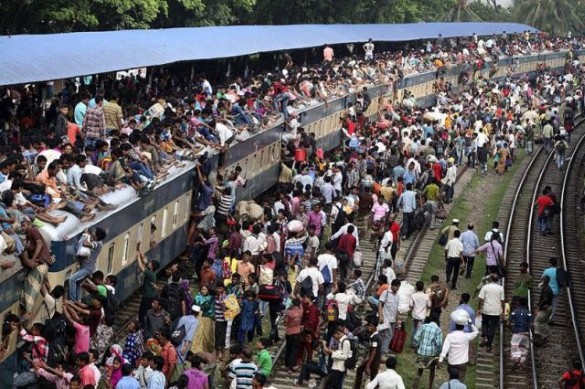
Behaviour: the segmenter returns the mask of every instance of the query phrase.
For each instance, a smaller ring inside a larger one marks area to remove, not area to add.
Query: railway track
[[[567,152],[569,163],[565,162],[565,173],[559,170],[553,160],[553,156],[546,153],[542,147],[537,151],[521,179],[514,195],[510,200],[511,208],[509,213],[505,238],[505,249],[504,256],[507,260],[508,278],[503,280],[507,298],[512,295],[514,280],[519,273],[519,264],[526,260],[529,264],[529,270],[534,279],[533,288],[529,295],[529,307],[536,308],[540,291],[538,285],[543,270],[549,266],[549,257],[559,258],[559,265],[569,270],[580,269],[579,256],[571,255],[567,249],[570,243],[573,253],[580,253],[577,228],[564,220],[567,216],[576,214],[576,199],[572,196],[567,196],[573,162],[575,156],[585,154],[583,146],[585,127],[581,126],[574,132],[574,138],[581,138],[578,143],[571,144]],[[575,357],[583,358],[577,331],[576,304],[583,310],[585,309],[585,284],[579,280],[574,287],[563,291],[559,299],[551,333],[544,347],[537,348],[531,347],[525,368],[515,368],[509,357],[509,347],[512,333],[500,325],[499,384],[500,388],[550,388],[557,387],[558,378]],[[552,235],[540,236],[537,223],[537,212],[534,205],[537,198],[546,186],[550,186],[563,205],[561,218],[556,218]],[[478,358],[492,359],[484,349],[480,349]],[[585,324],[585,317],[578,322]]]

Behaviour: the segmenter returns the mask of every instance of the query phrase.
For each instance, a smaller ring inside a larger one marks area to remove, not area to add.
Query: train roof
[[[112,214],[118,212],[124,212],[124,209],[139,199],[137,192],[131,186],[127,186],[121,189],[118,189],[100,196],[101,200],[109,204],[117,205],[116,210],[96,212],[96,218],[90,222],[81,223],[77,217],[63,210],[53,210],[50,214],[54,216],[67,216],[67,220],[55,227],[47,223],[40,229],[45,239],[52,241],[58,241],[67,240],[79,234],[85,229],[97,224]],[[195,163],[188,161],[183,161],[184,166],[180,167],[173,166],[168,170],[169,174],[154,187],[153,192],[162,186],[176,179],[180,176],[194,169]]]
[[[56,34],[0,36],[0,85],[10,85],[61,79],[91,74],[97,74],[150,66],[155,66],[184,61],[224,58],[266,52],[298,49],[320,46],[324,44],[340,44],[352,42],[364,42],[371,38],[375,41],[393,42],[437,38],[440,34],[445,38],[478,35],[500,34],[504,31],[511,33],[519,33],[524,31],[537,32],[535,28],[527,25],[514,23],[468,22],[453,23],[367,24],[296,25],[266,26],[262,25],[246,26],[224,26],[160,29],[156,30],[125,30],[101,32],[84,32]],[[72,47],[76,51],[74,56],[70,56]]]

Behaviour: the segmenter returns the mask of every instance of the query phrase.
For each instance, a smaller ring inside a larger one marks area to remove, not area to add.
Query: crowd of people
[[[171,387],[196,389],[216,387],[218,380],[235,389],[268,388],[274,374],[270,347],[285,340],[284,367],[296,386],[342,388],[349,371],[356,370],[355,389],[369,380],[367,389],[406,387],[395,369],[400,360],[394,356],[404,332],[401,316],[411,310],[413,323],[410,345],[418,356],[416,386],[427,369],[432,383],[436,366],[447,359],[450,379],[441,388],[464,388],[471,341],[479,334],[474,317],[481,314],[482,343],[490,352],[505,299],[498,281],[505,264],[497,225],[481,246],[472,223],[461,233],[457,219],[445,231],[446,284],[436,275],[409,288],[400,279],[405,267],[397,251],[425,223],[437,224],[446,218],[443,204],[453,201],[458,168],[465,164],[483,174],[505,174],[523,147],[529,155],[537,138],[562,161],[576,113],[583,105],[581,65],[572,52],[583,44],[578,38],[546,38],[529,34],[505,35],[429,42],[418,49],[396,53],[376,53],[372,40],[363,45],[364,56],[337,60],[331,47],[325,46],[323,63],[310,67],[295,66],[289,54],[280,72],[235,79],[215,89],[202,73],[194,81],[162,70],[148,83],[140,77],[101,80],[99,85],[68,82],[42,118],[35,115],[34,90],[3,89],[0,118],[4,124],[0,184],[5,186],[0,211],[4,250],[13,250],[27,270],[22,299],[23,316],[8,315],[2,332],[4,351],[11,332],[19,335],[18,369],[13,388],[52,383],[58,388],[166,389]],[[119,306],[115,294],[117,277],[98,271],[96,262],[107,232],[101,229],[84,231],[77,246],[80,269],[71,275],[66,285],[50,285],[46,276],[52,261],[50,250],[38,229],[45,223],[60,225],[66,218],[53,216],[54,209],[61,209],[85,222],[115,207],[100,200],[100,194],[131,187],[142,196],[184,159],[195,159],[193,201],[186,255],[163,271],[140,247],[136,261],[143,274],[142,298],[137,318],[128,327],[128,335],[116,345],[112,325]],[[281,168],[277,192],[260,205],[248,202],[240,208],[237,188],[246,185],[246,171],[215,170],[209,157],[278,123],[283,125]],[[349,93],[357,93],[339,122],[343,145],[326,154],[303,128],[298,110]],[[435,106],[423,108],[406,92],[402,101],[385,100],[372,121],[364,115],[371,103],[368,85],[387,84],[390,97],[404,75],[435,70]],[[461,305],[446,318],[443,312],[463,266],[468,278],[474,270],[474,259],[479,252],[486,252],[485,284],[479,291],[479,310],[473,311],[468,293],[461,293]],[[520,364],[526,357],[526,330],[531,321],[525,298],[532,282],[525,270],[514,294],[512,349]],[[540,66],[536,80],[514,75],[517,56],[545,50],[567,50],[566,66],[562,74]],[[374,290],[366,290],[361,240],[372,237],[380,270]],[[555,294],[551,275],[546,272],[552,293],[544,298],[535,322],[544,343],[546,326],[554,313]],[[510,58],[507,77],[497,83],[477,72],[490,66],[490,75],[503,55]],[[443,81],[444,70],[454,65],[462,66],[458,89]],[[443,336],[441,317],[453,321],[449,332]],[[35,315],[32,311],[37,295],[44,297],[42,307]],[[4,261],[3,270],[15,265]],[[551,227],[543,222],[543,234]],[[546,209],[548,200],[538,201]]]

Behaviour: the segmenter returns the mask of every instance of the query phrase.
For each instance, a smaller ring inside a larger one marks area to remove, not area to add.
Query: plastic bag
[[[475,319],[475,323],[474,323],[476,328],[479,330],[481,330],[482,322],[481,316],[477,316]]]

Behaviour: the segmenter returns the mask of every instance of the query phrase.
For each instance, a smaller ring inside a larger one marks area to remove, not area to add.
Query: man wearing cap
[[[452,221],[452,225],[444,228],[441,231],[441,235],[447,234],[448,238],[448,241],[452,239],[453,239],[455,231],[459,231],[459,223],[460,223],[459,219],[453,219]]]
[[[460,380],[465,383],[465,376],[469,359],[470,342],[474,340],[478,335],[479,331],[475,326],[472,319],[468,315],[464,315],[468,322],[455,322],[455,330],[447,335],[444,340],[442,350],[439,359],[439,364],[447,357],[449,369],[454,368],[458,368],[460,375]],[[471,333],[466,333],[464,330],[467,324],[471,327]]]
[[[448,166],[445,177],[443,178],[442,182],[445,188],[445,203],[449,203],[453,201],[452,200],[454,193],[454,185],[456,181],[457,169],[454,163],[454,159],[452,157],[448,159]]]
[[[192,341],[199,323],[198,318],[199,313],[201,312],[201,308],[197,305],[192,305],[189,313],[185,315],[180,318],[175,331],[181,331],[183,326],[185,330],[185,335],[178,348],[177,351],[179,358],[183,363],[186,359],[187,352],[191,349]]]
[[[446,275],[446,281],[448,284],[451,280],[451,290],[457,290],[456,286],[458,278],[460,266],[462,266],[464,262],[463,255],[463,245],[459,239],[461,234],[458,229],[454,231],[453,238],[448,241],[445,247]]]

